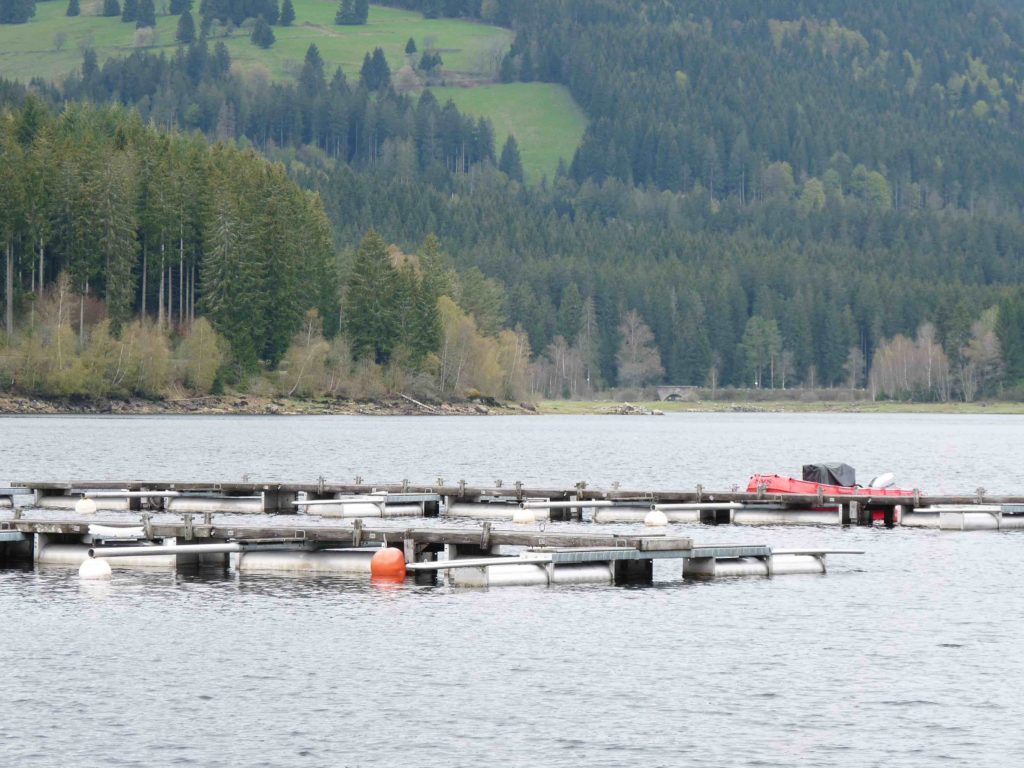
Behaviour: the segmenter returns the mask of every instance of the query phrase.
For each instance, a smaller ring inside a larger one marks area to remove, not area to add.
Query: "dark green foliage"
[[[520,154],[517,143],[514,136],[510,134],[502,150],[498,168],[512,179],[521,182],[523,181],[523,171]]]
[[[276,40],[276,38],[269,24],[261,16],[256,22],[253,28],[250,38],[253,43],[264,49],[271,47]]]
[[[0,24],[18,24],[27,22],[35,13],[35,0],[0,0]]]
[[[307,310],[316,309],[325,319],[327,333],[337,332],[338,301],[332,239],[320,200],[290,181],[281,165],[272,166],[251,150],[209,145],[198,136],[160,133],[127,109],[70,104],[55,118],[32,95],[0,125],[0,168],[27,182],[14,194],[5,188],[5,205],[0,216],[0,237],[9,234],[8,220],[20,222],[15,246],[17,285],[25,285],[42,257],[47,287],[67,272],[73,290],[103,300],[115,334],[136,315],[144,313],[169,327],[185,327],[195,307],[229,340],[240,369],[252,370],[259,361],[278,362]],[[12,140],[25,143],[21,150],[9,151]],[[8,176],[0,172],[0,187]]]
[[[119,0],[104,0],[102,13],[104,17],[115,17],[121,15],[121,8]]]
[[[418,64],[419,69],[426,72],[431,72],[443,65],[443,60],[439,53],[431,50],[423,53]]]
[[[292,0],[283,0],[279,20],[280,26],[290,26],[296,19],[294,7]]]
[[[193,42],[195,38],[195,24],[191,12],[186,9],[180,16],[176,32],[176,41],[183,44],[188,44]]]
[[[307,99],[325,95],[327,88],[324,71],[324,63],[316,44],[311,44],[307,50],[302,69],[299,76],[299,90]]]
[[[156,19],[155,6],[153,0],[139,0],[138,13],[136,20],[136,28],[153,27],[156,25]]]
[[[880,341],[932,321],[954,364],[979,314],[1022,282],[1018,255],[1024,251],[1019,185],[1009,184],[1010,168],[1020,167],[1021,130],[1014,99],[1007,99],[1009,114],[978,125],[968,109],[1006,76],[1020,82],[1014,60],[980,39],[977,48],[996,83],[965,83],[958,104],[933,105],[927,96],[966,70],[962,48],[938,41],[932,31],[891,24],[890,7],[874,6],[887,40],[854,23],[861,10],[835,2],[801,6],[796,14],[821,15],[866,35],[872,54],[800,48],[822,37],[812,23],[805,38],[781,37],[777,49],[765,19],[792,19],[794,8],[786,2],[743,5],[758,22],[745,23],[731,4],[693,3],[712,23],[678,23],[674,3],[574,3],[575,27],[563,18],[563,5],[525,0],[498,6],[517,38],[501,69],[516,78],[525,56],[537,78],[567,83],[592,119],[583,144],[550,185],[528,189],[493,172],[494,134],[488,123],[468,119],[427,92],[413,100],[384,89],[369,97],[337,74],[324,90],[320,66],[304,65],[298,81],[252,93],[198,44],[168,61],[138,53],[65,84],[65,93],[78,97],[123,99],[148,119],[216,133],[218,114],[229,104],[242,134],[258,148],[291,147],[303,155],[298,178],[324,195],[340,243],[352,246],[373,226],[407,251],[432,231],[442,232],[454,266],[466,277],[474,315],[505,301],[496,321],[528,332],[535,355],[577,326],[577,293],[596,333],[597,378],[614,385],[618,327],[626,310],[636,309],[653,330],[668,381],[743,385],[751,376],[742,340],[751,316],[774,320],[782,339],[788,383],[842,384],[849,347],[860,348],[869,363]],[[899,50],[908,50],[921,65],[921,84],[895,104],[896,85],[908,86]],[[922,39],[932,41],[945,75],[923,54]],[[1018,45],[1018,27],[1006,23],[1008,46]],[[360,80],[374,85],[372,55]],[[629,25],[642,44],[623,47]],[[942,20],[951,41],[966,39]],[[633,5],[647,12],[650,23],[640,24]],[[908,15],[922,14],[918,0],[910,0]],[[478,12],[467,2],[457,13],[472,17]]]
[[[367,0],[340,0],[339,7],[335,17],[335,23],[341,25],[363,25],[367,23],[368,17],[368,4]]]
[[[193,4],[193,0],[171,0],[169,7],[169,13],[172,15],[180,15],[187,11],[191,11]]]
[[[136,21],[139,14],[139,4],[140,0],[124,0],[122,7],[121,20],[126,23]]]
[[[66,12],[66,16],[71,17],[80,16],[80,9],[79,0],[70,0]]]
[[[371,229],[363,239],[356,254],[347,286],[345,319],[354,357],[359,358],[367,357],[379,364],[388,362],[401,337],[400,312],[398,303],[399,273],[391,262],[386,243],[377,232]]]
[[[92,80],[98,73],[98,69],[97,56],[93,48],[87,48],[83,53],[82,76],[83,81],[88,82]]]
[[[267,23],[272,24],[277,22],[279,15],[277,0],[201,0],[199,12],[202,18],[202,26],[217,21],[221,23],[231,23],[239,27],[246,19],[263,17]]]
[[[414,38],[410,37],[405,47],[405,53],[410,55],[417,52],[417,48]]]
[[[378,47],[374,49],[373,53],[365,55],[360,74],[361,83],[368,91],[376,91],[390,87],[391,72],[382,49]]]
[[[1004,378],[1006,383],[1012,387],[1024,383],[1024,299],[1019,291],[1005,297],[998,303],[998,315],[996,325],[996,332],[999,342],[1004,368]]]

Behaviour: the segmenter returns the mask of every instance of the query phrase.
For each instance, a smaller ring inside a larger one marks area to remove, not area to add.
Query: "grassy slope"
[[[496,150],[499,155],[508,134],[513,133],[520,146],[523,165],[528,182],[537,182],[543,174],[552,176],[560,158],[569,163],[586,127],[586,117],[564,87],[552,84],[534,83],[515,83],[467,88],[450,87],[432,89],[441,103],[451,98],[463,113],[488,116],[496,126]]]
[[[381,46],[395,73],[408,62],[403,49],[411,36],[421,50],[430,45],[442,51],[446,82],[481,86],[437,88],[435,92],[442,104],[449,96],[467,113],[490,116],[495,125],[499,151],[509,131],[519,140],[528,179],[537,181],[543,173],[552,176],[560,156],[569,161],[586,124],[584,116],[563,87],[543,83],[501,85],[490,83],[501,55],[511,42],[512,33],[506,29],[465,21],[442,19],[430,20],[412,12],[373,5],[368,26],[344,27],[333,25],[337,4],[332,0],[293,0],[298,18],[290,28],[274,27],[277,42],[267,51],[250,44],[247,28],[238,30],[225,41],[235,62],[245,69],[264,69],[271,78],[289,79],[297,73],[310,43],[316,43],[330,71],[340,65],[352,81],[357,78],[365,53]],[[81,49],[92,46],[102,61],[111,56],[126,56],[134,47],[135,25],[99,16],[101,0],[82,0],[82,16],[67,18],[65,0],[40,0],[35,17],[26,25],[0,25],[0,76],[25,81],[36,75],[49,79],[61,78],[81,64]],[[149,49],[173,53],[177,17],[157,16],[157,43]],[[57,37],[61,32],[66,37],[58,50]],[[158,14],[164,4],[157,0]]]

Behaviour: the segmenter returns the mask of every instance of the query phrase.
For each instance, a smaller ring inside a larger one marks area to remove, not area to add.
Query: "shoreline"
[[[1024,415],[1024,403],[1007,402],[949,403],[917,403],[882,401],[697,401],[681,402],[641,401],[633,403],[614,401],[542,401],[535,403],[503,403],[488,399],[454,403],[422,403],[400,396],[374,401],[362,401],[233,395],[204,396],[163,400],[100,398],[96,399],[52,398],[0,395],[0,416],[39,415],[370,415],[378,416],[603,415],[655,416],[676,413],[746,413],[961,414]]]
[[[143,416],[166,415],[356,415],[419,416],[518,414],[529,413],[532,406],[489,402],[474,402],[427,404],[397,397],[368,402],[326,399],[302,399],[248,395],[221,395],[161,400],[101,398],[93,399],[46,398],[0,395],[0,415],[136,415]]]
[[[737,400],[731,401],[695,400],[691,401],[639,401],[628,403],[613,401],[542,401],[538,403],[538,412],[544,415],[640,415],[682,413],[745,413],[898,414],[963,414],[1024,415],[1024,403],[1012,402],[958,402],[936,403],[858,400],[854,401],[796,401],[792,400],[762,401]]]

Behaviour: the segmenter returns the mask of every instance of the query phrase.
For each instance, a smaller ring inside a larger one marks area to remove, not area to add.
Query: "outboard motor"
[[[876,489],[884,489],[892,487],[895,481],[895,475],[891,472],[886,472],[872,479],[869,484],[869,488]]]

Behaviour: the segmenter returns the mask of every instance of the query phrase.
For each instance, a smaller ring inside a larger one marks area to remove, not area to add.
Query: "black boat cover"
[[[803,465],[803,480],[825,485],[852,486],[856,485],[855,472],[854,468],[844,463],[818,463]]]

